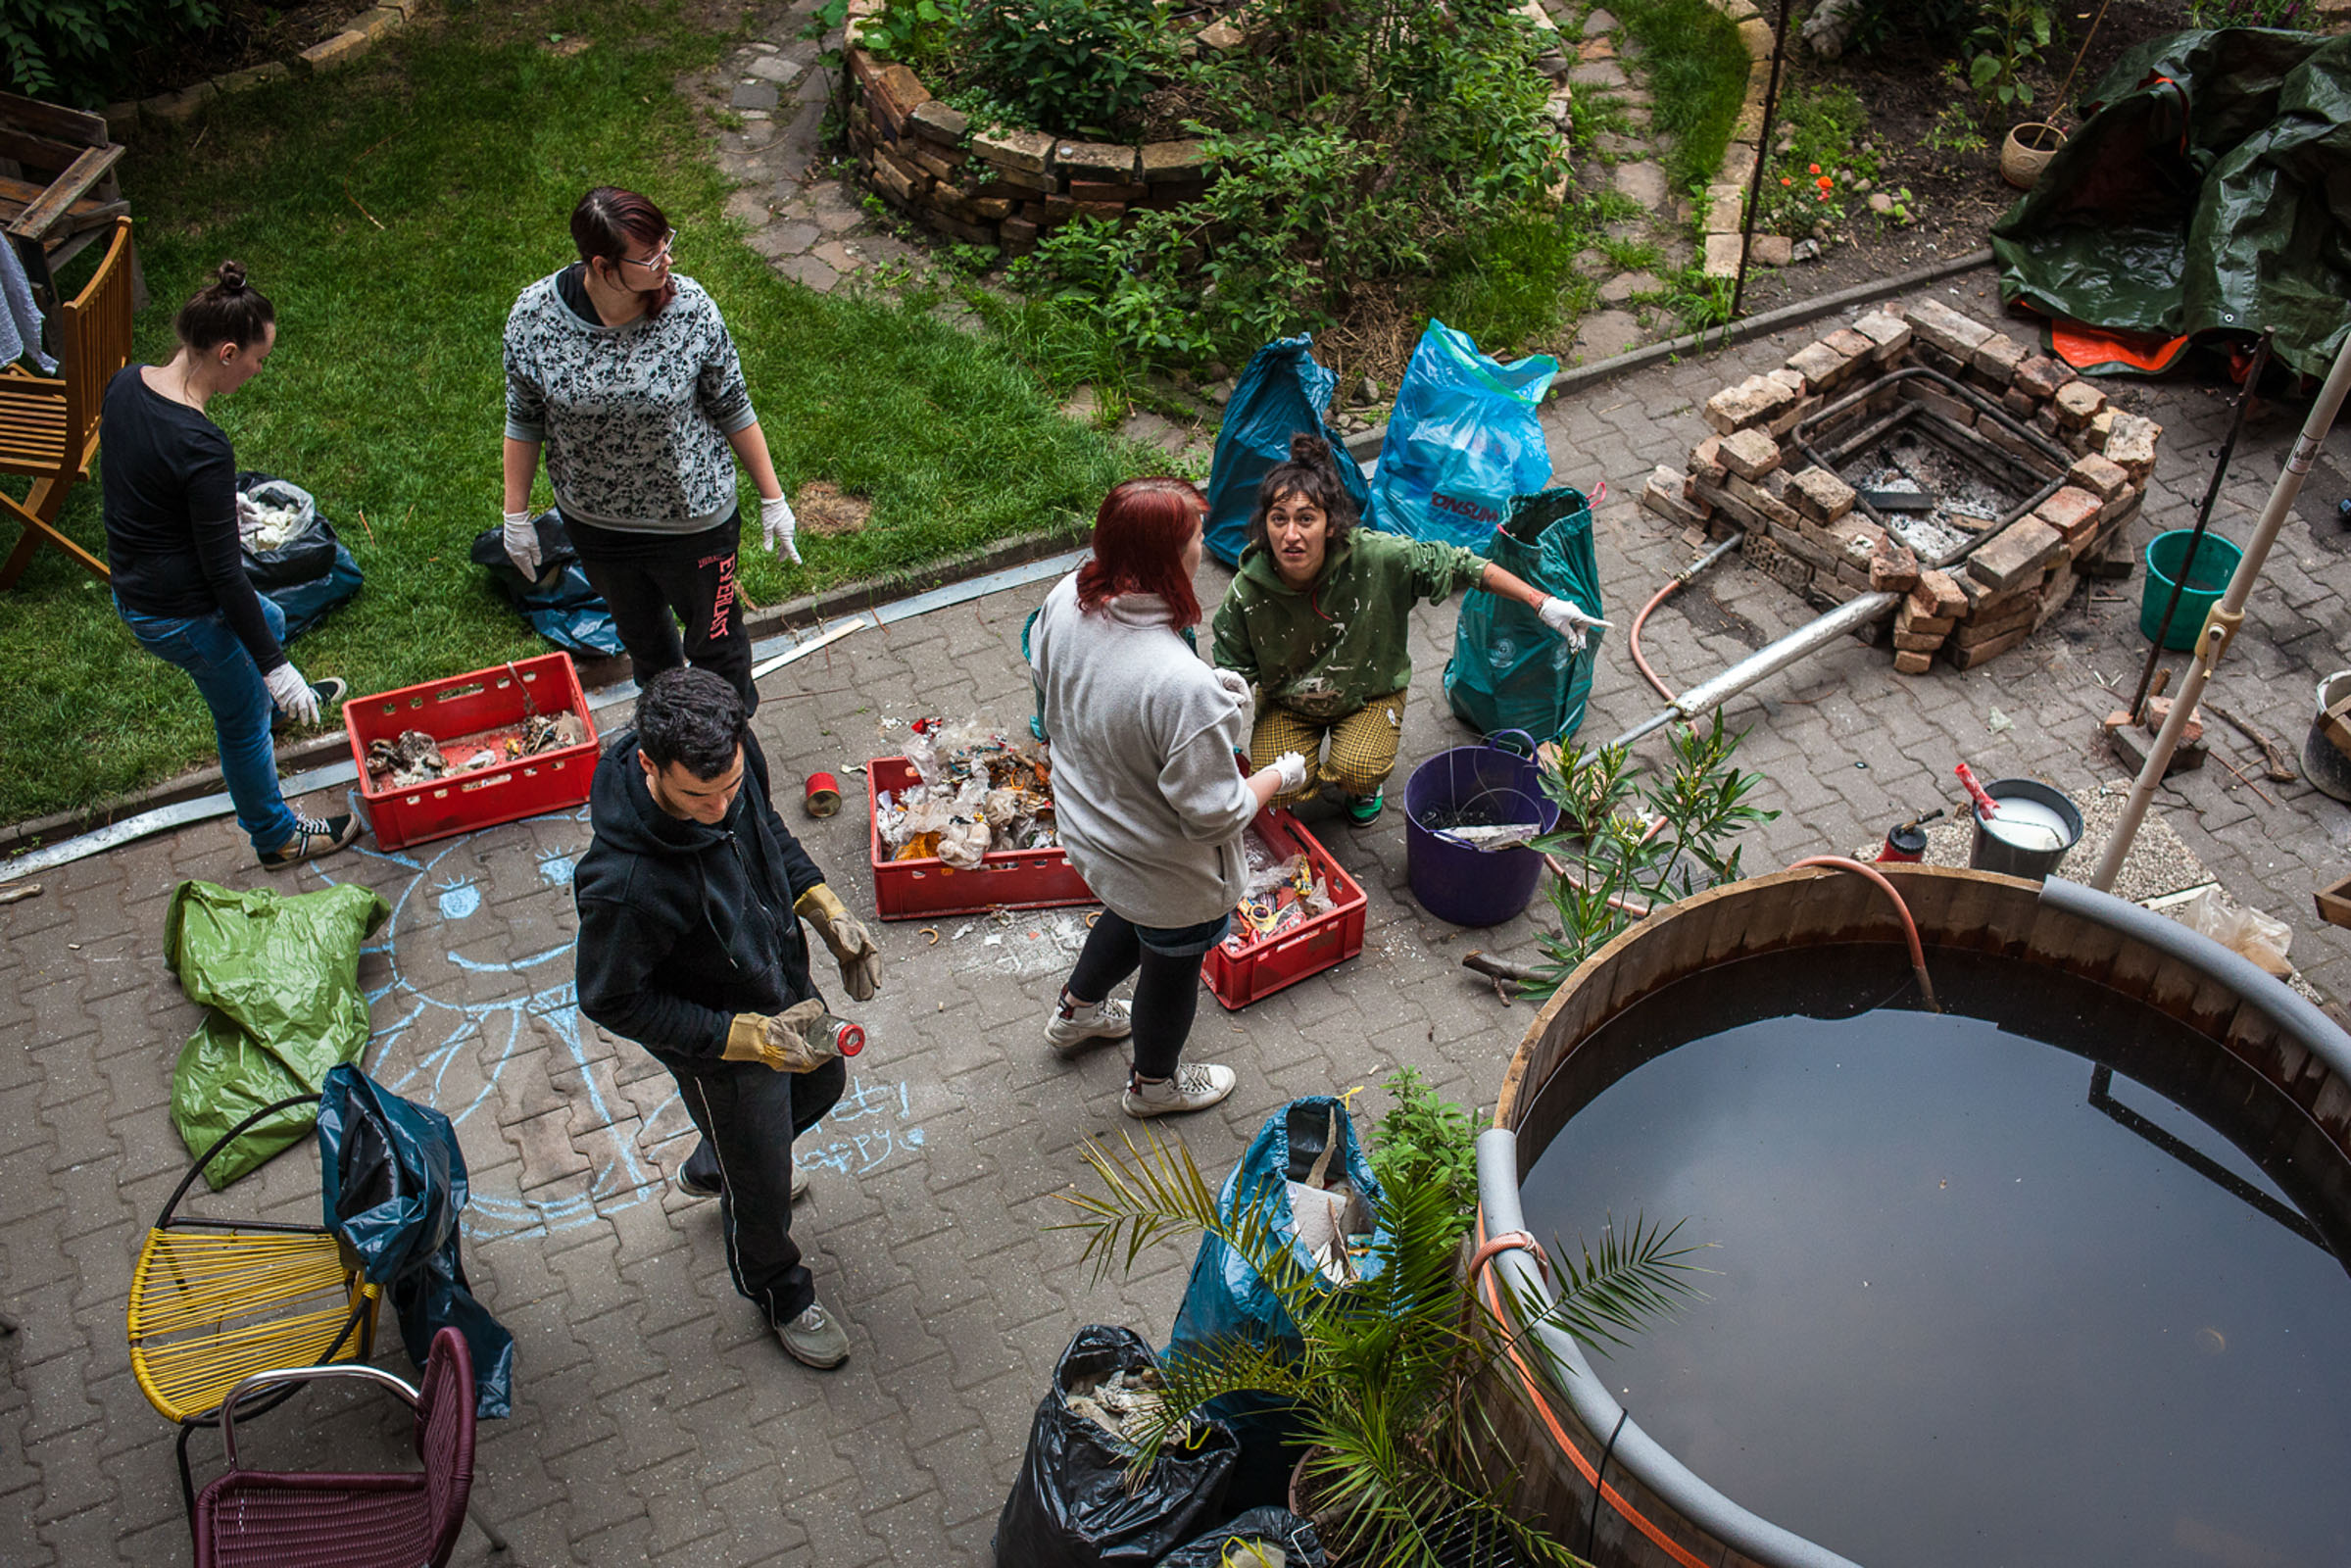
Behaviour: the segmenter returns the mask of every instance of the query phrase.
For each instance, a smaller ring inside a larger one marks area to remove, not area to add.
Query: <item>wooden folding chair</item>
[[[255,1220],[219,1220],[176,1213],[179,1203],[212,1160],[240,1135],[274,1114],[320,1098],[308,1094],[278,1102],[242,1120],[194,1162],[151,1229],[134,1267],[126,1321],[131,1366],[140,1388],[163,1416],[179,1424],[178,1456],[184,1501],[193,1512],[194,1491],[186,1447],[195,1429],[219,1424],[223,1400],[249,1376],[275,1369],[366,1360],[370,1352],[379,1289],[366,1282],[331,1232],[322,1227]],[[293,1385],[262,1395],[238,1413],[252,1415],[292,1396]]]
[[[107,565],[54,526],[72,485],[89,478],[89,466],[98,448],[101,405],[108,381],[129,363],[131,351],[131,220],[116,218],[112,236],[98,269],[78,296],[58,308],[59,375],[38,377],[16,369],[0,374],[0,472],[30,476],[35,482],[22,504],[0,491],[0,516],[13,516],[23,527],[22,537],[0,567],[0,590],[14,586],[43,542],[63,551],[102,580],[111,580]]]

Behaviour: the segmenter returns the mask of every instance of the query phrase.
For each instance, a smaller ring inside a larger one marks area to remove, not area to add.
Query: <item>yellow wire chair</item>
[[[257,1220],[218,1220],[174,1212],[207,1166],[237,1137],[277,1112],[320,1100],[315,1093],[282,1100],[242,1120],[196,1159],[148,1234],[133,1270],[127,1318],[130,1363],[141,1390],[163,1416],[180,1425],[176,1448],[183,1502],[193,1518],[195,1495],[188,1456],[188,1442],[197,1429],[219,1425],[221,1401],[247,1378],[264,1371],[366,1360],[370,1356],[380,1289],[366,1281],[333,1233],[323,1227]],[[235,1414],[246,1418],[274,1407],[300,1390],[290,1383],[244,1397]]]

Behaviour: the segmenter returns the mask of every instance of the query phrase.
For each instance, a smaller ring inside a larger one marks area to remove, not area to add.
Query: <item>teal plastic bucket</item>
[[[2188,561],[2188,546],[2195,536],[2191,530],[2172,530],[2159,535],[2147,546],[2139,626],[2143,635],[2154,641],[2176,582],[2185,582],[2162,647],[2171,651],[2188,651],[2195,647],[2209,608],[2220,601],[2243,555],[2239,547],[2209,531],[2195,547],[2193,562]]]

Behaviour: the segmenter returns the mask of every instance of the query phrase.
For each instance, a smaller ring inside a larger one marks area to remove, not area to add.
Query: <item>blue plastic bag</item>
[[[1335,375],[1311,357],[1309,333],[1265,344],[1251,358],[1227,405],[1215,446],[1207,490],[1208,515],[1204,528],[1206,548],[1227,565],[1237,565],[1247,542],[1247,529],[1265,473],[1288,459],[1294,434],[1320,434],[1330,447],[1340,478],[1362,515],[1370,501],[1360,469],[1325,417],[1336,384]]]
[[[1537,412],[1558,365],[1548,356],[1535,356],[1505,365],[1482,354],[1468,336],[1432,319],[1407,366],[1370,486],[1370,521],[1383,530],[1481,551],[1506,515],[1511,498],[1541,491],[1550,483],[1551,464]]]
[[[1604,632],[1588,628],[1585,650],[1576,652],[1528,606],[1474,589],[1463,596],[1452,654],[1444,672],[1443,687],[1451,711],[1482,734],[1518,729],[1540,740],[1562,740],[1576,732],[1584,716]],[[1485,541],[1483,555],[1550,596],[1565,599],[1597,619],[1603,612],[1590,506],[1582,492],[1562,487],[1513,499],[1506,523]]]
[[[469,551],[473,564],[487,568],[504,593],[535,630],[557,648],[583,657],[619,655],[623,649],[607,605],[589,582],[557,512],[549,510],[534,519],[541,550],[540,575],[535,581],[516,569],[505,552],[501,528],[488,528],[477,535]]]
[[[346,1062],[327,1072],[318,1112],[324,1222],[359,1260],[366,1279],[386,1289],[399,1317],[404,1346],[420,1371],[437,1329],[452,1325],[465,1336],[473,1361],[477,1417],[498,1419],[511,1413],[514,1338],[470,1293],[459,1248],[460,1217],[469,1199],[465,1157],[448,1116],[391,1094]]]
[[[1306,1181],[1326,1150],[1334,1151],[1324,1172],[1326,1181],[1341,1173],[1369,1205],[1376,1221],[1371,1250],[1356,1259],[1362,1280],[1375,1279],[1385,1266],[1383,1198],[1344,1102],[1333,1097],[1307,1097],[1293,1101],[1265,1122],[1220,1189],[1218,1210],[1231,1221],[1256,1204],[1267,1204],[1271,1242],[1326,1292],[1338,1292],[1297,1237],[1287,1183]],[[1277,1296],[1244,1257],[1215,1238],[1202,1239],[1164,1357],[1168,1361],[1235,1337],[1256,1346],[1303,1354],[1299,1332]],[[1234,1510],[1279,1502],[1287,1498],[1287,1479],[1299,1451],[1294,1433],[1295,1418],[1285,1404],[1266,1396],[1231,1395],[1210,1402],[1201,1412],[1229,1424],[1242,1448],[1227,1503]]]

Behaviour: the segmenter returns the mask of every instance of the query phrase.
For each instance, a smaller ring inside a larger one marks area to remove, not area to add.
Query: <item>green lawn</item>
[[[745,586],[758,603],[914,565],[1043,525],[1081,526],[1108,485],[1138,468],[1112,439],[1059,417],[1048,393],[1001,350],[894,299],[826,298],[775,277],[721,218],[728,186],[706,164],[694,114],[672,84],[728,46],[666,9],[595,1],[516,10],[457,5],[348,70],[215,103],[182,129],[141,129],[122,168],[154,304],[137,322],[140,358],[168,358],[172,312],[223,257],[239,258],[277,308],[280,341],[261,378],[210,408],[234,442],[240,466],[281,474],[313,490],[367,574],[362,594],[293,648],[309,674],[344,676],[358,693],[392,688],[544,650],[466,558],[472,536],[499,520],[503,321],[519,287],[572,259],[566,218],[583,189],[598,182],[637,186],[656,196],[680,230],[679,270],[706,284],[727,317],[786,490],[823,476],[875,502],[872,522],[854,538],[802,539],[805,568],[777,567],[756,543],[745,553]],[[136,648],[101,586],[55,552],[48,552],[0,607],[0,822],[102,801],[213,758],[210,717],[186,677]],[[66,528],[92,549],[104,542],[94,482],[68,503]],[[594,42],[569,57],[545,48],[550,32]]]

